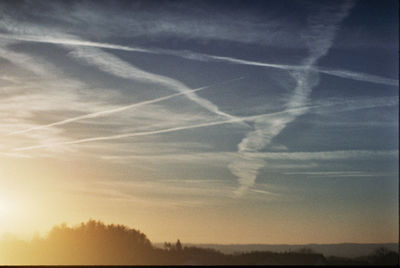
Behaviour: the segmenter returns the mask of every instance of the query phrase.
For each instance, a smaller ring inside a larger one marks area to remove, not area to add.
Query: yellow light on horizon
[[[0,217],[7,216],[10,212],[11,214],[12,206],[11,202],[4,197],[5,196],[0,196]]]
[[[16,219],[18,218],[20,211],[20,202],[17,201],[16,198],[12,198],[10,194],[0,190],[0,233],[6,229],[8,229],[12,226],[12,222]]]

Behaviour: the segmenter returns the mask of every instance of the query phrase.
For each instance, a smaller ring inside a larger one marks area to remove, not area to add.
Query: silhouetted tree
[[[384,247],[381,247],[377,249],[369,256],[368,255],[369,262],[374,265],[399,265],[399,254],[393,251],[391,251]]]
[[[182,250],[182,245],[179,239],[178,239],[176,243],[176,247],[175,245],[176,249],[177,250]]]
[[[301,248],[296,251],[296,252],[300,253],[309,254],[315,253],[314,250],[313,250],[310,248]]]
[[[52,228],[47,237],[43,238],[36,236],[31,242],[21,241],[15,238],[9,238],[0,242],[0,264],[39,265],[147,265],[176,265],[187,264],[210,265],[300,265],[323,264],[386,265],[398,265],[398,253],[384,248],[379,248],[371,255],[352,259],[332,257],[326,259],[322,254],[316,253],[309,249],[302,249],[296,252],[281,252],[255,251],[246,253],[224,254],[214,249],[182,246],[180,239],[175,243],[164,242],[164,249],[153,247],[149,239],[140,231],[121,225],[106,225],[99,221],[91,220],[74,227],[69,227],[65,224]]]
[[[164,242],[164,248],[167,250],[171,250],[172,248],[172,244],[168,242]]]

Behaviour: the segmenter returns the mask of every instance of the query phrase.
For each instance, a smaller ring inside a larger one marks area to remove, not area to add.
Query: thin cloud
[[[166,133],[184,130],[191,129],[220,125],[240,122],[245,121],[252,121],[262,117],[273,117],[279,115],[283,113],[293,112],[295,110],[304,110],[309,108],[307,107],[302,107],[289,110],[267,114],[263,114],[259,115],[244,117],[230,119],[191,125],[171,128],[164,129],[151,131],[137,132],[129,133],[107,136],[94,137],[63,142],[42,144],[38,145],[18,148],[13,149],[13,151],[23,151],[55,146],[64,145],[84,143],[89,142],[109,140],[113,140],[127,138],[138,136],[145,136]]]
[[[23,94],[18,93],[21,89],[14,95],[3,101],[0,110],[1,115],[9,119],[3,120],[1,132],[8,132],[16,126],[23,127],[25,133],[29,133],[26,141],[19,138],[19,143],[26,144],[26,142],[32,143],[31,139],[45,141],[49,143],[53,143],[60,139],[61,135],[67,134],[59,129],[51,128],[47,125],[44,127],[30,122],[31,118],[37,113],[43,113],[56,110],[65,110],[69,112],[80,112],[94,111],[89,116],[99,116],[119,111],[121,107],[106,109],[111,106],[104,103],[103,99],[107,99],[110,95],[110,91],[104,91],[100,89],[96,89],[94,98],[104,98],[99,102],[93,100],[92,96],[87,94],[90,87],[84,82],[65,76],[58,67],[43,61],[40,58],[31,56],[27,54],[13,51],[7,47],[10,43],[2,44],[0,52],[12,63],[24,69],[31,71],[40,77],[40,79],[34,76],[30,77],[24,77],[24,87],[29,88],[29,93],[24,89]],[[147,110],[143,112],[142,121],[149,127],[153,128],[158,125],[147,121],[155,116],[159,119],[167,117],[172,119],[164,120],[160,126],[164,127],[173,121],[181,123],[195,119],[205,119],[198,115],[194,116],[168,116],[169,110],[162,109],[154,106],[153,110]],[[120,126],[127,127],[127,119],[133,119],[130,117],[123,117]],[[47,128],[46,133],[30,133],[34,129],[42,129]],[[68,119],[62,122],[55,122],[55,125],[64,124],[79,119],[74,117],[72,121]],[[79,96],[81,90],[85,90],[86,101]],[[12,147],[16,140],[8,139],[8,147]],[[155,103],[171,97],[166,96],[154,101]],[[184,91],[173,95],[183,95],[192,93]],[[7,116],[12,110],[21,107],[12,113],[12,117]],[[153,100],[148,102],[143,104],[151,104]],[[63,150],[69,149],[64,145]],[[6,123],[12,118],[12,122]],[[20,87],[18,84],[13,87]],[[61,148],[57,146],[57,151]],[[114,132],[115,128],[110,131]]]
[[[392,79],[364,73],[359,73],[346,70],[331,70],[324,68],[320,67],[315,71],[317,71],[321,73],[339,77],[361,81],[374,83],[387,85],[392,86],[397,86],[399,85],[399,81],[395,79]]]
[[[248,155],[257,158],[261,158],[267,160],[282,160],[305,161],[315,160],[320,161],[347,159],[375,159],[378,157],[396,157],[399,151],[397,150],[332,150],[330,151],[319,151],[311,152],[307,151],[287,152],[262,152],[248,153]],[[203,153],[190,153],[175,154],[153,155],[148,155],[102,156],[100,156],[107,160],[114,159],[132,158],[130,159],[145,158],[155,158],[163,159],[174,158],[184,160],[189,159],[195,162],[201,159],[208,159],[211,161],[219,160],[226,161],[232,161],[237,156],[237,152],[205,152]],[[293,168],[314,168],[316,167],[315,163],[311,165],[309,164],[304,165],[302,164],[284,164],[283,167],[293,165]],[[303,172],[294,172],[290,174],[297,174]],[[289,174],[289,172],[284,174]]]
[[[230,119],[235,119],[238,118],[220,110],[218,106],[214,104],[210,101],[199,96],[183,83],[174,79],[165,76],[159,75],[142,70],[110,54],[94,48],[75,48],[73,52],[70,53],[71,56],[88,64],[96,67],[103,71],[122,78],[158,84],[184,94],[188,99],[198,104],[207,110],[217,115]],[[234,122],[242,123],[241,119]]]
[[[14,35],[0,33],[0,38],[5,39],[9,39],[19,41],[36,42],[41,43],[45,43],[63,45],[76,46],[93,47],[100,48],[113,49],[127,51],[141,52],[148,53],[153,53],[151,50],[140,48],[124,46],[114,44],[94,42],[90,41],[85,41],[77,39],[74,37],[66,35],[64,38],[48,36],[23,35],[19,35],[13,34]]]
[[[36,130],[48,128],[50,127],[63,125],[81,120],[105,116],[116,113],[125,111],[126,110],[140,107],[140,106],[157,103],[170,99],[175,97],[193,93],[202,90],[210,88],[217,85],[225,84],[231,82],[237,81],[245,77],[240,77],[238,78],[232,79],[222,82],[216,83],[206,86],[191,90],[190,92],[185,91],[183,92],[172,94],[166,96],[128,105],[116,108],[87,114],[80,116],[70,118],[49,124],[38,126],[23,130],[17,131],[12,132],[7,135],[21,134]]]
[[[396,157],[398,154],[398,150],[338,150],[334,151],[328,151],[306,152],[281,152],[277,153],[273,152],[265,152],[253,153],[258,157],[268,160],[295,160],[302,161],[317,160],[322,161],[344,159],[375,159],[378,157]]]
[[[398,157],[398,150],[333,150],[331,151],[322,151],[310,152],[306,151],[288,152],[265,152],[247,153],[248,156],[266,161],[275,160],[273,168],[278,170],[299,169],[313,169],[318,167],[317,163],[322,161],[343,160],[375,160],[381,158],[393,158]],[[99,158],[105,161],[128,162],[139,160],[157,161],[159,163],[183,162],[192,163],[207,163],[207,165],[214,164],[222,167],[226,164],[232,162],[237,159],[237,152],[213,152],[169,153],[156,153],[152,152],[151,154],[147,153],[134,154],[130,153],[122,155],[100,155]],[[282,174],[291,175],[319,175],[320,172],[298,171],[294,172],[285,172]],[[322,172],[330,175],[342,175],[341,171],[332,171],[330,172]],[[285,162],[290,160],[290,164]],[[355,172],[353,174],[359,174]]]
[[[389,175],[393,175],[395,173],[391,173],[383,172],[385,173],[380,172],[376,172],[358,171],[317,171],[313,172],[286,172],[282,174],[289,175],[306,175],[314,177],[372,177]]]
[[[308,27],[302,34],[304,39],[309,46],[309,56],[299,65],[290,65],[266,63],[199,53],[156,49],[146,49],[95,42],[79,40],[73,36],[57,37],[46,35],[40,37],[33,35],[11,35],[1,34],[0,38],[17,41],[46,43],[60,45],[74,49],[69,55],[80,61],[121,78],[132,79],[161,85],[179,92],[167,96],[147,101],[140,105],[162,101],[166,98],[184,95],[207,110],[226,119],[206,123],[157,129],[153,125],[149,131],[133,132],[107,136],[91,137],[83,139],[61,142],[52,142],[51,140],[43,139],[44,144],[26,147],[15,148],[22,151],[54,146],[85,143],[90,142],[121,139],[130,137],[151,135],[196,128],[220,125],[229,123],[250,121],[254,122],[254,131],[248,133],[238,146],[238,153],[231,158],[229,167],[234,175],[238,177],[240,188],[236,191],[239,195],[253,185],[261,167],[265,166],[265,160],[273,159],[259,152],[263,148],[269,146],[274,138],[289,124],[305,113],[312,111],[313,106],[307,106],[312,89],[319,83],[319,73],[349,79],[387,85],[398,86],[398,80],[372,75],[343,70],[332,70],[318,66],[318,60],[327,54],[333,43],[334,36],[340,22],[347,16],[352,4],[348,2],[339,10],[334,10],[330,7],[315,16],[310,17]],[[221,62],[278,69],[289,71],[296,83],[293,94],[287,100],[285,110],[274,114],[270,117],[263,115],[240,118],[221,111],[219,107],[208,100],[193,94],[198,89],[192,90],[179,81],[163,76],[141,70],[133,65],[99,49],[112,49],[142,53],[172,55],[194,60],[210,62]],[[73,117],[45,125],[37,126],[20,131],[16,131],[9,134],[25,133],[38,129],[42,129],[65,124],[89,118],[93,118],[124,111],[136,107],[137,103],[129,105]],[[20,62],[22,67],[24,61],[21,57]]]
[[[28,70],[34,74],[42,77],[55,76],[54,72],[48,71],[53,69],[52,65],[46,62],[38,61],[27,55],[20,53],[14,52],[6,48],[15,42],[9,42],[4,42],[0,43],[0,57],[5,59],[9,61],[19,67]]]
[[[383,77],[369,74],[355,72],[347,70],[334,70],[322,67],[312,67],[301,65],[297,65],[277,64],[247,60],[230,57],[211,55],[186,51],[158,50],[154,50],[160,54],[165,54],[172,55],[194,60],[203,61],[209,61],[224,62],[243,65],[257,66],[262,67],[272,68],[290,71],[299,71],[307,69],[328,75],[349,79],[380,84],[383,84],[393,86],[398,86],[399,82],[398,80]]]
[[[307,104],[309,96],[312,90],[319,82],[318,72],[313,71],[314,66],[320,58],[327,54],[332,44],[338,25],[348,14],[353,4],[347,1],[339,10],[333,11],[332,8],[326,7],[315,15],[308,18],[309,26],[303,37],[309,45],[309,56],[303,60],[304,70],[296,70],[290,73],[297,83],[292,96],[288,100],[286,105],[287,109],[291,109],[299,107],[303,107]],[[249,132],[243,140],[238,144],[238,159],[235,160],[228,166],[232,174],[238,177],[239,183],[239,188],[234,192],[238,196],[242,196],[245,191],[254,184],[259,171],[265,164],[264,160],[252,154],[264,148],[270,144],[273,138],[277,136],[285,127],[299,116],[307,112],[308,108],[301,110],[294,110],[274,118],[260,118],[255,120],[254,131]]]
[[[332,101],[315,105],[305,105],[302,107],[289,108],[282,111],[270,113],[224,120],[220,120],[212,122],[163,129],[151,131],[137,132],[108,136],[98,137],[94,137],[70,141],[54,143],[47,143],[38,145],[16,148],[12,150],[17,151],[21,151],[37,149],[61,145],[76,144],[98,141],[122,139],[137,136],[143,136],[159,134],[191,129],[221,125],[239,122],[242,121],[256,122],[260,120],[263,122],[270,122],[264,120],[269,118],[272,123],[282,127],[281,120],[282,116],[301,114],[305,112],[317,112],[328,107],[336,106],[340,106],[344,104],[340,99],[336,101]],[[263,141],[257,143],[257,139],[253,138],[252,142],[254,143],[254,149],[247,152],[245,152],[248,148],[244,146],[242,150],[250,161],[254,160],[259,157],[269,159],[269,155],[279,158],[283,155],[291,156],[291,153],[257,153],[257,148],[262,145]],[[356,105],[356,102],[349,101],[353,104],[347,108],[341,108],[345,110],[354,110],[366,108],[395,105],[397,102],[382,103],[382,100],[377,100],[377,103],[373,103],[371,99],[367,104]],[[237,158],[238,154],[235,154],[233,159]],[[337,112],[342,109],[336,109],[333,111]],[[221,83],[229,82],[234,80],[229,80]],[[277,130],[280,128],[275,128],[275,132]],[[250,142],[246,145],[249,146]],[[164,97],[170,97],[170,95]]]
[[[114,44],[87,41],[81,40],[74,36],[67,35],[62,38],[58,37],[26,35],[6,34],[0,34],[0,38],[9,40],[46,43],[68,46],[89,47],[110,49],[162,55],[169,55],[193,60],[211,62],[223,62],[235,64],[255,66],[279,69],[290,71],[299,71],[307,68],[315,72],[317,72],[332,76],[349,79],[392,86],[399,86],[399,80],[363,73],[355,72],[347,70],[334,70],[323,67],[319,67],[315,66],[311,67],[307,67],[303,65],[296,65],[278,64],[254,61],[241,59],[230,57],[198,53],[185,50],[178,50],[160,49],[154,48],[150,49],[146,49],[138,47],[126,46],[122,46]]]
[[[252,189],[251,188],[251,192],[258,193],[266,195],[278,196],[282,196],[280,194],[269,191],[264,190]]]
[[[25,154],[12,152],[0,152],[0,157],[5,157],[9,158],[7,157],[18,158],[31,158],[31,156]]]

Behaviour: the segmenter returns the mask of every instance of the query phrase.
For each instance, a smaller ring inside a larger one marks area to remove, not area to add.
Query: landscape
[[[19,240],[14,237],[8,237],[0,242],[0,258],[4,264],[9,265],[362,265],[366,266],[373,265],[397,265],[399,260],[398,245],[394,244],[384,245],[369,245],[364,248],[364,255],[350,257],[344,256],[325,255],[317,250],[299,244],[295,250],[280,250],[276,251],[246,250],[246,246],[234,245],[229,246],[213,245],[219,247],[242,249],[242,251],[236,251],[232,253],[223,253],[215,248],[183,244],[179,239],[175,242],[165,242],[161,247],[153,245],[146,235],[136,230],[123,225],[109,224],[94,220],[90,220],[85,223],[71,227],[64,224],[53,227],[46,238],[36,237],[29,242]],[[358,245],[352,245],[345,248],[348,254],[355,254],[354,249]],[[339,249],[344,245],[336,245]],[[330,247],[335,245],[324,245]]]
[[[0,0],[0,265],[399,265],[399,2],[394,0],[102,0]]]

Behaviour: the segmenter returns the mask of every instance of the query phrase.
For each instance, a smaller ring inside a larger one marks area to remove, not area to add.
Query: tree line
[[[338,265],[345,264],[365,265],[398,264],[398,253],[382,248],[367,256],[352,259],[335,257],[327,257],[308,249],[304,249],[294,252],[274,252],[262,251],[242,252],[231,254],[224,254],[214,249],[191,247],[184,246],[179,239],[174,243],[166,242],[163,248],[154,247],[148,237],[141,232],[123,225],[105,224],[100,221],[90,220],[74,227],[69,227],[65,224],[53,227],[45,238],[37,237],[28,242],[12,238],[3,239],[0,243],[0,265],[183,265],[254,265],[258,264],[271,265],[308,265],[312,264],[325,265]]]

